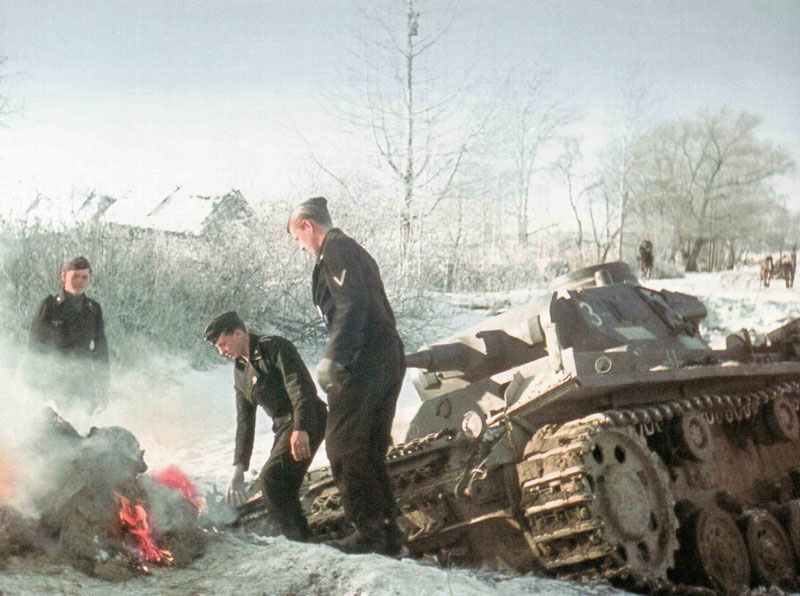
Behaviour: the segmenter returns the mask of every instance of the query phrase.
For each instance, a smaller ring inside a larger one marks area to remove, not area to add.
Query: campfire
[[[141,446],[130,432],[120,427],[93,428],[84,437],[67,423],[50,410],[41,434],[33,440],[26,451],[26,469],[36,470],[32,476],[49,481],[27,485],[14,478],[11,462],[0,453],[0,568],[4,557],[29,551],[35,545],[57,545],[57,549],[39,547],[88,574],[113,581],[123,581],[137,574],[150,572],[149,566],[185,566],[205,552],[207,537],[198,520],[204,502],[186,475],[174,466],[148,476]],[[11,503],[15,484],[21,492],[24,488],[40,513],[39,520],[28,519],[3,502]]]

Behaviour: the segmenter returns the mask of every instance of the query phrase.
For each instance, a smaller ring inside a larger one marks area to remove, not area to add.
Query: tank
[[[796,567],[800,553],[800,358],[800,318],[757,338],[745,331],[727,337],[725,349],[712,349],[698,332],[707,311],[698,297],[641,286],[624,262],[589,267],[558,278],[542,297],[406,356],[421,403],[403,442],[389,449],[387,460],[409,552],[416,557],[433,556],[442,563],[536,572],[577,581],[609,580],[626,588],[654,592],[682,586],[703,586],[722,593],[757,585],[797,585]],[[334,482],[322,473],[303,495],[312,530],[319,541],[339,537],[349,532]]]

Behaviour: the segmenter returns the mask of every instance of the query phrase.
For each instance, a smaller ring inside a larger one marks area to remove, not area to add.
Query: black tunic
[[[55,352],[65,355],[87,358],[107,364],[108,360],[108,350],[104,327],[103,314],[99,303],[84,294],[74,295],[63,292],[55,296],[51,295],[45,298],[40,305],[32,323],[29,346],[34,352],[45,353]]]
[[[250,347],[250,361],[237,360],[234,370],[234,381],[237,409],[236,443],[233,465],[242,464],[248,469],[253,448],[257,407],[261,406],[273,420],[273,431],[291,421],[290,430],[303,430],[310,433],[319,426],[320,411],[324,412],[325,406],[318,396],[312,378],[294,345],[287,339],[276,336],[259,336],[249,333]]]
[[[352,374],[379,364],[369,347],[387,336],[397,337],[395,317],[386,295],[378,266],[369,253],[354,240],[337,228],[332,228],[325,236],[313,274],[312,290],[314,303],[326,324],[329,334],[325,357],[344,365]]]
[[[324,356],[344,366],[346,373],[340,385],[333,385],[328,394],[329,415],[326,431],[326,448],[334,478],[339,488],[346,515],[362,533],[383,532],[384,522],[398,515],[384,457],[391,442],[391,429],[405,370],[403,346],[396,329],[395,317],[388,301],[377,264],[364,248],[340,230],[335,228],[327,231],[313,275],[313,299],[330,332]]]

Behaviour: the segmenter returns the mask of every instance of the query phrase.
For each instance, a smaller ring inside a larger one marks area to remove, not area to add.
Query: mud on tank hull
[[[796,587],[800,545],[800,363],[796,357],[797,323],[774,332],[772,348],[760,351],[749,348],[739,362],[725,361],[734,351],[669,369],[653,366],[646,355],[560,347],[560,372],[533,384],[535,364],[518,367],[528,385],[513,375],[500,380],[501,392],[518,394],[502,408],[469,420],[470,407],[457,408],[459,425],[427,421],[416,429],[431,430],[389,450],[387,464],[401,514],[398,521],[406,534],[408,550],[415,556],[433,556],[442,563],[536,572],[571,580],[607,579],[626,588],[647,592],[680,591],[691,585],[723,593],[758,585]],[[319,541],[348,533],[337,490],[329,477],[311,485],[304,498],[312,530]],[[618,374],[588,374],[584,365],[605,356]],[[557,351],[549,344],[547,359]],[[431,412],[442,408],[431,402]]]

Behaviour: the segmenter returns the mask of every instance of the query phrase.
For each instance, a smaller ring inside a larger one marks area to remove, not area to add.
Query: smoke
[[[31,494],[43,494],[56,487],[47,485],[59,475],[38,466],[42,459],[36,456],[37,443],[41,442],[43,425],[49,422],[43,413],[49,406],[86,438],[93,427],[122,427],[132,431],[145,451],[145,458],[151,470],[179,462],[191,477],[201,476],[219,482],[222,478],[214,478],[213,470],[220,467],[220,460],[229,460],[234,440],[222,441],[218,437],[231,435],[233,411],[231,371],[198,372],[180,359],[154,353],[138,360],[144,364],[134,368],[124,368],[121,363],[112,362],[108,407],[100,413],[92,414],[79,398],[70,402],[59,398],[58,370],[44,370],[26,354],[27,346],[20,347],[3,338],[0,342],[0,376],[3,380],[0,408],[0,499],[32,513]],[[215,442],[226,443],[224,457],[221,444],[208,450],[208,442]],[[197,464],[197,469],[187,468],[187,459]],[[65,461],[74,454],[62,453],[59,459]],[[55,464],[51,457],[47,465]],[[230,464],[223,466],[227,473]]]

